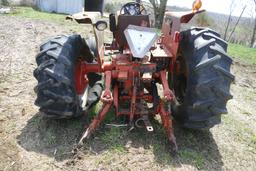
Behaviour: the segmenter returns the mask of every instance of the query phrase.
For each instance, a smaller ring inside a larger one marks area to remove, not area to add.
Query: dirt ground
[[[65,121],[52,121],[41,117],[37,107],[33,104],[36,97],[33,88],[37,83],[33,76],[33,71],[36,67],[35,56],[41,43],[51,37],[60,34],[69,34],[76,31],[62,23],[57,23],[6,16],[0,16],[0,170],[106,170],[256,170],[256,115],[255,111],[256,101],[256,67],[235,59],[231,70],[236,75],[236,80],[232,87],[231,91],[234,97],[228,104],[229,115],[223,115],[223,122],[209,131],[199,132],[184,130],[175,123],[175,132],[180,151],[177,156],[173,157],[167,151],[165,134],[159,123],[154,123],[155,132],[150,134],[143,130],[138,130],[128,133],[123,128],[100,129],[95,136],[79,151],[73,151],[74,147],[84,127],[88,122],[86,117]]]

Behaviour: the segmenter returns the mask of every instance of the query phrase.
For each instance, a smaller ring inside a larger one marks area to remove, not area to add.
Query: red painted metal
[[[178,149],[176,142],[176,139],[174,135],[173,126],[172,122],[171,113],[165,109],[165,106],[163,101],[161,101],[159,105],[159,111],[158,111],[161,117],[162,123],[164,127],[167,134],[170,145],[171,145],[172,151],[177,151]]]
[[[84,140],[90,138],[91,135],[96,129],[103,120],[105,117],[107,113],[110,109],[112,105],[112,103],[107,103],[106,105],[105,103],[101,110],[93,120],[89,126],[83,134],[78,144],[81,145],[82,145]]]
[[[111,71],[106,71],[105,74],[105,91],[103,91],[101,97],[101,101],[105,103],[111,103],[113,102],[113,98],[111,90],[111,80],[112,82],[111,77]]]
[[[152,103],[153,99],[154,98],[150,95],[144,94],[138,96],[137,94],[136,99],[140,100],[144,99],[146,101],[150,103]],[[123,96],[118,98],[121,100],[131,100],[131,97],[129,96]]]
[[[174,41],[175,43],[179,43],[180,41],[180,32],[176,31],[174,37]]]
[[[118,116],[117,112],[118,114],[119,106],[119,101],[118,92],[119,94],[118,89],[118,85],[115,85],[114,88],[114,94],[113,92],[114,96],[113,94],[114,98],[113,96],[114,104],[114,106],[116,110],[116,113]]]
[[[172,101],[174,98],[175,97],[172,91],[170,90],[169,85],[167,79],[166,71],[165,70],[161,70],[163,71],[160,71],[160,77],[163,88],[163,90],[164,98],[169,101]]]
[[[128,115],[131,124],[136,117],[148,118],[148,115],[160,114],[161,119],[173,151],[177,151],[177,146],[173,130],[170,103],[176,98],[169,86],[167,78],[167,72],[173,73],[174,65],[179,66],[176,62],[177,55],[180,39],[180,27],[181,23],[187,23],[194,15],[204,11],[196,11],[198,12],[176,13],[166,12],[162,28],[162,35],[154,46],[150,50],[150,55],[145,57],[141,60],[135,60],[132,56],[131,52],[126,42],[123,32],[126,27],[130,24],[147,27],[149,27],[149,19],[147,15],[135,16],[126,16],[122,15],[118,17],[118,30],[114,32],[114,39],[112,44],[104,44],[103,39],[103,32],[97,31],[94,27],[94,32],[96,37],[98,53],[96,63],[88,63],[84,61],[78,61],[76,69],[76,89],[79,94],[83,93],[85,87],[88,83],[86,75],[91,72],[95,72],[104,73],[105,79],[105,89],[102,93],[101,100],[104,104],[102,110],[96,116],[82,137],[80,142],[91,135],[99,125],[113,104],[114,108],[115,106],[117,116],[124,115]],[[147,93],[144,92],[144,88],[149,87],[152,82],[159,82],[163,87],[163,99],[159,99],[159,103],[156,103],[151,92]],[[104,61],[104,49],[108,52],[112,53],[112,61]],[[154,103],[155,107],[147,110],[143,107],[143,103]],[[166,65],[164,69],[157,70],[158,67],[158,63]],[[122,106],[122,103],[126,103],[128,107]],[[149,125],[148,120],[146,120],[148,126]],[[123,53],[116,53],[120,51]]]
[[[83,93],[85,88],[88,83],[88,80],[86,75],[84,74],[83,69],[84,69],[83,62],[79,60],[76,65],[75,70],[75,85],[77,93],[77,94],[81,94]]]

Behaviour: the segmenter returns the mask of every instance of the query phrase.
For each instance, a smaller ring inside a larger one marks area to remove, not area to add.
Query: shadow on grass
[[[127,133],[126,129],[120,128],[102,128],[98,130],[93,138],[84,145],[82,152],[86,153],[90,151],[94,153],[101,154],[107,151],[111,153],[129,153],[129,148],[138,149],[142,147],[143,149],[152,151],[154,156],[154,162],[164,166],[169,166],[175,168],[180,168],[183,164],[188,165],[205,170],[221,170],[223,165],[222,158],[219,152],[218,147],[210,131],[201,132],[185,130],[179,127],[179,125],[175,124],[175,133],[179,150],[178,155],[174,157],[169,154],[168,149],[166,136],[161,124],[160,125],[157,121],[152,123],[155,130],[154,133],[149,133],[142,129],[136,129],[131,132]],[[69,120],[51,120],[43,118],[39,113],[30,119],[20,135],[17,138],[20,145],[22,147],[28,151],[32,151],[44,154],[54,158],[59,161],[73,158],[72,150],[83,130],[83,127],[88,123],[86,117]],[[126,146],[130,143],[129,147]]]
[[[17,136],[18,142],[19,145],[28,151],[32,151],[44,154],[53,157],[57,160],[64,160],[73,157],[72,150],[77,140],[80,135],[83,128],[87,122],[85,117],[67,120],[52,120],[44,117],[39,113],[37,113],[29,120],[19,136]]]

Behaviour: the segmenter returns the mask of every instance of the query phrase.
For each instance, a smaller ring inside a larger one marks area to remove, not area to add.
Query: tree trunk
[[[228,29],[230,24],[232,13],[230,11],[230,13],[227,24],[225,30],[224,36],[223,39],[226,40],[227,36]]]
[[[253,32],[251,40],[250,47],[253,47],[254,45],[256,32],[256,16],[254,20],[254,25]]]
[[[149,0],[153,7],[155,16],[155,27],[160,28],[162,27],[163,20],[166,8],[167,2],[167,0],[160,0],[160,4],[158,0]]]
[[[246,7],[245,5],[235,25],[228,39],[228,43],[229,42],[238,24],[246,8]]]
[[[166,8],[167,2],[167,0],[161,0],[160,3],[160,4],[159,8],[158,13],[155,18],[156,20],[156,26],[157,28],[161,28],[162,26],[164,16]]]
[[[250,47],[253,47],[255,42],[256,30],[256,15],[254,21],[254,26],[251,40],[250,45]],[[254,0],[255,10],[255,14],[256,12],[256,0]]]

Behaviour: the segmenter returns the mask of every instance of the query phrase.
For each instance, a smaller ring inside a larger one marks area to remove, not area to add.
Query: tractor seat
[[[128,44],[127,43],[124,33],[124,30],[130,25],[142,26],[146,27],[150,27],[150,24],[149,15],[139,15],[135,16],[127,15],[120,15],[118,16],[117,31],[117,41],[120,47],[123,47]]]

